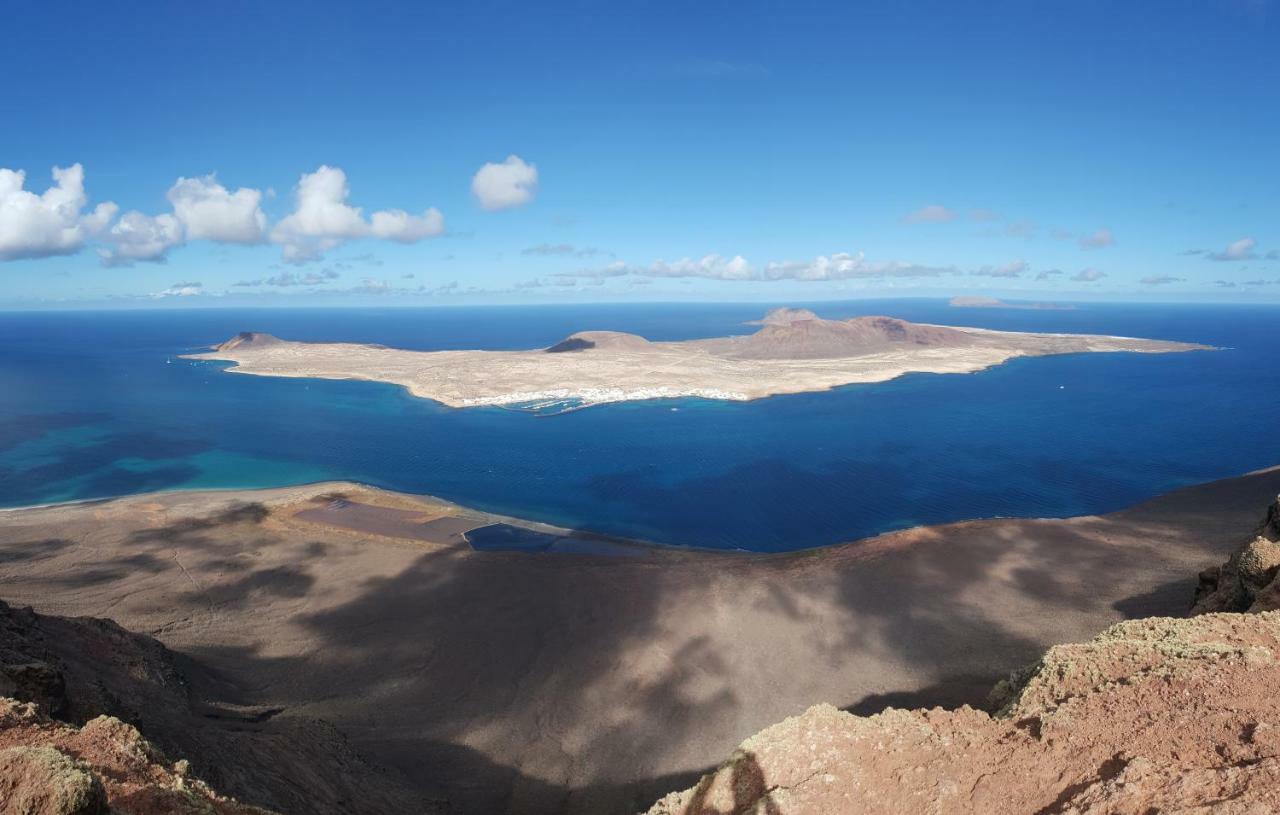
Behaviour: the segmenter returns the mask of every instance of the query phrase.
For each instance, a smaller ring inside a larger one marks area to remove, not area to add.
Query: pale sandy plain
[[[335,787],[377,784],[409,791],[461,813],[624,813],[640,811],[671,790],[687,787],[749,735],[821,701],[857,711],[982,701],[991,684],[1059,642],[1082,641],[1122,618],[1183,614],[1190,605],[1197,571],[1220,562],[1249,535],[1280,487],[1279,469],[1186,489],[1114,514],[1058,520],[988,520],[909,530],[863,541],[785,555],[756,555],[641,547],[631,557],[473,552],[457,535],[492,518],[441,502],[337,483],[257,492],[172,493],[0,513],[0,598],[44,613],[105,616],[155,637],[190,658],[192,695],[234,688],[240,703],[274,712],[261,719],[205,722],[280,739],[314,721],[329,723],[386,774],[355,778],[357,763],[327,781]],[[377,812],[365,799],[350,799],[315,812]]]
[[[746,336],[676,342],[651,342],[636,335],[607,331],[582,331],[547,349],[520,351],[411,351],[364,344],[292,342],[249,331],[191,359],[233,361],[232,372],[269,376],[369,380],[401,385],[414,395],[454,407],[490,405],[589,405],[621,401],[681,397],[748,401],[774,395],[826,390],[847,384],[883,382],[908,373],[970,373],[1004,363],[1015,357],[1098,352],[1160,353],[1206,349],[1195,344],[1095,335],[1024,333],[918,324],[881,316],[826,321],[804,310],[778,309],[766,316],[757,332]]]

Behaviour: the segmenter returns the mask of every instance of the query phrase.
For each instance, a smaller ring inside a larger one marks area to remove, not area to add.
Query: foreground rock
[[[1192,613],[1263,611],[1280,609],[1280,584],[1275,580],[1280,570],[1280,498],[1276,499],[1253,538],[1231,557],[1225,564],[1207,569],[1201,573]]]
[[[121,813],[234,813],[262,811],[217,795],[199,778],[240,799],[287,813],[434,812],[429,801],[404,792],[393,775],[370,766],[327,723],[248,703],[228,686],[219,695],[208,692],[223,683],[194,662],[175,654],[154,639],[125,630],[108,619],[49,617],[0,603],[0,815],[76,815],[111,811]],[[190,759],[171,763],[166,755]]]
[[[98,716],[78,729],[42,716],[36,704],[0,697],[0,812],[27,815],[151,815],[155,813],[189,813],[193,815],[266,815],[266,810],[238,803],[214,792],[208,785],[191,777],[187,760],[171,762],[133,727],[113,717]]]
[[[1280,810],[1280,703],[1273,692],[1280,682],[1280,612],[1275,611],[1280,554],[1280,499],[1276,499],[1259,529],[1224,565],[1203,571],[1191,619],[1153,618],[1118,623],[1087,643],[1054,646],[1039,661],[996,685],[986,702],[989,713],[965,705],[955,710],[885,710],[877,715],[859,717],[823,704],[765,730],[742,743],[730,760],[690,789],[662,798],[649,815],[860,813],[1128,813],[1193,812],[1264,813]],[[1259,614],[1208,613],[1222,609]]]
[[[1191,619],[1154,618],[1118,624],[1086,644],[1054,646],[1034,668],[997,687],[994,695],[1001,706],[995,717],[974,709],[892,710],[862,718],[823,704],[744,741],[730,761],[689,790],[667,796],[650,810],[651,815],[707,815],[729,813],[1088,813],[1214,812],[1272,812],[1280,805],[1280,728],[1275,724],[1280,708],[1273,691],[1280,683],[1280,612],[1255,615],[1212,614]]]
[[[410,351],[363,344],[289,342],[262,333],[244,332],[192,358],[235,362],[234,372],[271,376],[372,380],[402,385],[413,394],[455,407],[510,405],[539,410],[572,408],[619,401],[682,397],[745,401],[780,394],[819,391],[849,384],[886,381],[910,372],[968,373],[999,365],[1014,357],[1093,352],[1163,353],[1206,349],[1196,344],[1097,335],[1024,333],[919,324],[889,317],[867,316],[832,321],[800,309],[774,309],[758,322],[760,329],[751,335],[675,342],[651,342],[639,336],[611,331],[581,331],[547,348],[524,351]]]

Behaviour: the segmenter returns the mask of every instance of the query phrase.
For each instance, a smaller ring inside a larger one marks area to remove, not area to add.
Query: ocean
[[[1280,307],[1086,304],[1063,311],[956,309],[942,301],[913,299],[802,304],[827,317],[884,314],[916,321],[1012,330],[1098,333],[1207,343],[1225,350],[1161,355],[1091,354],[1016,360],[976,375],[909,375],[893,381],[742,403],[684,399],[604,405],[550,417],[496,408],[450,409],[379,383],[267,378],[224,373],[222,364],[181,360],[178,356],[249,329],[298,340],[369,342],[411,349],[528,348],[549,345],[578,330],[609,328],[663,341],[748,332],[768,304],[675,304],[355,309],[250,309],[0,313],[0,505],[9,507],[177,489],[267,487],[343,478],[399,491],[431,494],[483,510],[668,544],[778,552],[846,541],[914,525],[993,516],[1058,517],[1115,510],[1175,488],[1280,463]]]

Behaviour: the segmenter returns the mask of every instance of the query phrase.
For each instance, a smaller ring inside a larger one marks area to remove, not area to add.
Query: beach
[[[1187,611],[1199,569],[1219,563],[1249,532],[1280,488],[1280,470],[1273,469],[1170,493],[1121,512],[1061,520],[996,519],[918,528],[851,543],[773,556],[636,545],[624,556],[475,551],[459,536],[502,519],[443,502],[336,483],[257,491],[177,492],[0,513],[0,598],[47,614],[103,616],[155,637],[198,665],[191,693],[214,693],[202,676],[217,676],[247,700],[279,712],[253,727],[269,730],[312,719],[330,723],[357,750],[406,787],[469,812],[633,812],[686,785],[755,731],[824,700],[862,714],[893,706],[980,704],[992,683],[1055,643],[1077,640],[1121,619]],[[505,521],[559,537],[572,531]]]

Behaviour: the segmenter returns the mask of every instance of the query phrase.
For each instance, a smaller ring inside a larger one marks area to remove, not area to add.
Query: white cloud
[[[1019,259],[997,267],[985,266],[971,273],[974,275],[992,277],[995,278],[1017,278],[1030,268],[1028,263],[1024,260]]]
[[[262,193],[257,189],[240,188],[233,193],[218,183],[213,173],[199,178],[180,177],[166,194],[173,207],[175,215],[185,228],[186,237],[191,240],[204,239],[225,243],[254,244],[263,241],[266,228],[266,218],[260,207]]]
[[[1161,275],[1159,276],[1149,276],[1141,278],[1139,283],[1143,285],[1163,285],[1180,282],[1184,282],[1185,278],[1176,277],[1167,275]]]
[[[904,216],[903,220],[908,223],[937,223],[953,221],[958,217],[956,212],[944,206],[937,204],[930,204]]]
[[[646,266],[634,266],[618,261],[601,268],[559,273],[555,277],[564,279],[573,278],[595,279],[611,277],[632,276],[636,278],[699,278],[729,281],[829,281],[859,278],[922,277],[956,273],[954,269],[933,267],[897,261],[875,263],[867,262],[862,254],[836,253],[802,261],[775,261],[757,269],[739,254],[729,258],[716,254],[670,261],[660,260]]]
[[[24,189],[25,175],[23,171],[0,168],[0,261],[72,254],[80,250],[88,237],[103,229],[117,210],[116,204],[108,202],[100,204],[89,214],[81,214],[88,200],[84,190],[84,173],[79,163],[67,168],[52,168],[55,184],[39,195]]]
[[[121,216],[104,236],[109,245],[99,249],[98,253],[105,266],[128,266],[137,261],[148,262],[165,262],[168,250],[183,243],[182,225],[175,216],[168,214],[148,216],[136,211],[130,211]]]
[[[1110,247],[1115,243],[1114,237],[1110,230],[1101,228],[1089,235],[1083,236],[1079,239],[1079,245],[1083,248],[1090,249]]]
[[[364,220],[361,209],[347,204],[349,192],[345,173],[339,168],[323,165],[314,172],[302,175],[295,191],[296,203],[295,210],[275,225],[271,232],[272,240],[282,245],[284,260],[297,263],[313,260],[347,240],[373,237],[411,243],[443,232],[443,215],[432,207],[418,217],[397,209],[374,212],[369,223]]]
[[[153,294],[152,297],[156,298],[198,296],[205,293],[201,282],[179,282],[162,291]]]
[[[533,199],[538,185],[538,174],[536,166],[525,162],[514,154],[508,156],[503,163],[486,163],[475,174],[472,180],[472,191],[481,206],[487,210],[500,210],[524,205]]]
[[[524,256],[546,256],[569,255],[581,258],[591,257],[602,254],[612,255],[612,253],[593,247],[578,247],[568,244],[551,244],[543,243],[527,247],[520,252]]]
[[[1085,268],[1071,277],[1071,280],[1083,282],[1096,282],[1107,275],[1093,268]]]
[[[1253,259],[1257,256],[1253,251],[1257,242],[1251,237],[1244,237],[1231,243],[1221,251],[1209,255],[1213,260],[1224,261],[1240,261]]]
[[[371,232],[373,236],[403,243],[413,243],[428,237],[440,235],[444,229],[443,215],[437,208],[429,208],[419,217],[398,209],[374,212],[371,217]]]
[[[866,261],[862,252],[854,254],[846,253],[836,253],[829,256],[819,256],[808,262],[786,261],[769,263],[764,269],[764,280],[785,280],[814,281],[901,277],[925,277],[954,272],[952,270],[899,261],[873,263]]]
[[[641,273],[653,277],[671,277],[675,278],[696,277],[726,280],[747,280],[753,278],[753,271],[746,259],[739,255],[727,259],[717,254],[709,254],[697,259],[685,258],[669,263],[663,260],[657,261]]]

